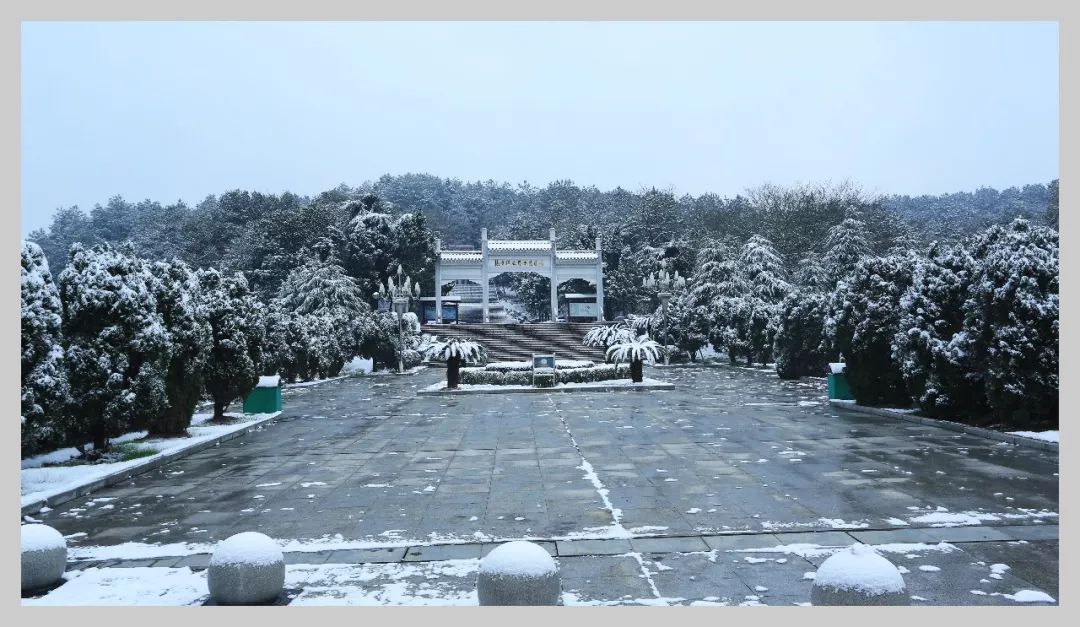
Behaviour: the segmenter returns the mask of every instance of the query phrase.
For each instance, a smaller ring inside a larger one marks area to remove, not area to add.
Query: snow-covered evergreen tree
[[[687,299],[688,291],[675,298],[669,302],[667,314],[664,314],[662,308],[658,308],[653,315],[655,323],[651,336],[661,341],[668,341],[670,346],[674,346],[679,353],[693,360],[697,352],[708,343],[708,332],[707,319],[703,316],[698,316],[695,308],[689,306]]]
[[[179,435],[185,433],[203,391],[203,371],[211,346],[211,330],[202,301],[199,282],[195,273],[183,261],[174,260],[166,262],[153,262],[151,271],[156,279],[155,286],[158,311],[170,336],[170,349],[165,379],[167,405],[159,415],[146,417],[148,430],[154,435]]]
[[[800,260],[793,277],[794,284],[800,288],[806,290],[823,292],[832,290],[835,286],[835,281],[831,281],[828,273],[817,255],[811,255]]]
[[[829,361],[825,329],[825,322],[828,312],[828,300],[825,294],[809,289],[797,289],[787,295],[780,305],[776,321],[777,328],[774,343],[777,375],[782,379],[795,379],[805,376],[822,376]]]
[[[954,339],[955,350],[974,356],[985,378],[986,397],[994,418],[1004,425],[1020,429],[1040,428],[1057,428],[1059,372],[1059,285],[1058,232],[1052,229],[1033,225],[1023,219],[1016,219],[1006,227],[993,226],[973,242],[972,254],[978,262],[968,300],[964,304],[964,327],[961,337]]]
[[[791,286],[786,280],[783,261],[769,240],[756,234],[750,238],[744,246],[740,255],[740,268],[743,277],[750,287],[750,294],[770,304],[779,303],[790,290]]]
[[[392,366],[396,367],[399,354],[403,351],[400,345],[398,321],[396,314],[392,312],[376,313],[371,316],[372,327],[361,350],[361,354],[371,357],[375,365]],[[415,351],[420,347],[422,340],[419,323],[414,314],[406,313],[402,323],[402,329],[404,333],[404,351]]]
[[[140,423],[147,416],[158,416],[168,404],[164,379],[172,341],[157,308],[157,281],[146,262],[137,258],[127,249],[115,249],[105,244],[88,248],[75,244],[71,250],[71,261],[58,280],[63,310],[63,331],[67,345],[65,357],[72,400],[66,413],[72,431],[80,443],[90,439],[96,451],[107,451],[109,439]]]
[[[23,242],[21,254],[21,413],[22,417],[21,444],[23,457],[61,442],[64,434],[58,424],[68,395],[62,341],[62,305],[44,253],[36,243]]]
[[[740,271],[737,259],[728,259],[723,261],[709,262],[704,265],[699,279],[695,279],[690,298],[699,303],[698,308],[705,307],[708,320],[708,340],[715,350],[725,350],[728,354],[729,360],[733,365],[738,355],[745,355],[748,347],[746,330],[748,326],[751,313],[746,304],[746,298],[751,288]]]
[[[909,392],[924,413],[931,416],[950,417],[981,417],[987,412],[983,388],[982,371],[969,353],[956,343],[963,343],[964,305],[971,288],[972,276],[976,263],[962,244],[934,243],[915,267],[912,284],[900,299],[901,318],[893,345],[893,360],[900,368]]]
[[[305,328],[309,341],[307,354],[309,358],[309,367],[312,373],[321,378],[326,378],[337,376],[351,356],[347,339],[342,332],[342,327],[346,321],[329,315],[307,314],[300,317],[301,323]]]
[[[830,317],[826,321],[826,330],[832,349],[845,357],[847,364],[846,373],[853,394],[859,404],[875,406],[907,406],[910,401],[899,367],[891,358],[891,348],[894,337],[899,330],[901,297],[911,285],[916,256],[912,253],[904,256],[868,257],[859,262],[848,279],[839,283],[831,296]]]
[[[771,360],[775,333],[775,319],[780,303],[792,287],[786,280],[782,259],[767,238],[755,235],[748,240],[741,252],[739,262],[740,273],[748,289],[737,297],[742,301],[732,308],[737,314],[737,328],[748,365],[754,362],[766,363]]]
[[[316,313],[349,317],[361,315],[371,311],[360,286],[352,277],[346,274],[344,268],[331,260],[324,261],[312,256],[306,259],[304,263],[290,272],[279,290],[278,299],[284,309],[301,314],[311,314]]]
[[[301,316],[304,321],[307,347],[297,354],[305,354],[317,364],[302,368],[296,360],[286,359],[292,375],[301,372],[318,373],[322,376],[335,376],[352,356],[357,355],[371,330],[370,318],[372,314],[358,283],[344,272],[344,268],[336,263],[332,256],[323,259],[318,256],[312,256],[288,275],[281,288],[276,303],[288,316]],[[292,334],[292,350],[296,351],[300,338]]]
[[[824,244],[825,252],[822,262],[824,269],[830,280],[834,282],[842,279],[853,272],[858,262],[869,255],[871,251],[866,228],[864,222],[852,217],[845,219],[839,224],[831,228]]]
[[[224,421],[224,409],[236,399],[241,398],[253,389],[257,382],[262,360],[265,327],[263,306],[250,291],[246,280],[241,274],[225,275],[214,269],[200,270],[197,274],[212,334],[212,347],[204,370],[205,386],[214,403],[214,421]]]
[[[689,289],[684,298],[686,304],[692,308],[709,308],[712,302],[719,297],[726,284],[730,283],[733,275],[738,271],[733,259],[734,255],[730,248],[718,242],[709,242],[699,250],[696,257],[694,270],[691,276]]]

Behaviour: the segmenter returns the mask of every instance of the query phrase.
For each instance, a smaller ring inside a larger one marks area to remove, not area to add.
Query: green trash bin
[[[282,408],[282,400],[280,380],[280,376],[261,376],[257,385],[244,399],[243,410],[245,414],[258,414],[279,412]]]
[[[846,378],[845,365],[842,361],[838,363],[829,363],[830,371],[828,375],[828,395],[830,400],[855,400],[851,392]]]

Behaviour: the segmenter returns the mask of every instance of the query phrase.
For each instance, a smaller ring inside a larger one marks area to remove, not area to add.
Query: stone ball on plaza
[[[561,596],[561,585],[556,562],[546,550],[537,544],[526,541],[511,541],[498,546],[481,560],[477,582],[478,599],[481,606],[558,606]]]
[[[896,566],[868,546],[861,544],[855,544],[827,558],[816,573],[811,595],[811,604],[815,606],[883,605],[910,605],[910,601],[902,575]]]
[[[65,538],[55,528],[42,524],[26,524],[21,526],[21,586],[23,591],[35,590],[47,587],[56,583],[62,579],[66,569],[67,547]]]
[[[263,534],[255,532],[243,532],[234,535],[219,543],[212,554],[207,571],[208,585],[211,597],[215,603],[222,605],[254,605],[272,602],[279,597],[283,589],[286,569],[282,550],[274,540]]]

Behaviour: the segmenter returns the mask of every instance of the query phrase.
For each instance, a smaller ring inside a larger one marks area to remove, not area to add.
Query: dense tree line
[[[914,405],[927,415],[1020,429],[1057,428],[1058,418],[1059,292],[1058,231],[1018,218],[962,239],[914,247],[894,246],[875,254],[864,222],[853,215],[830,229],[821,258],[807,257],[798,272],[786,273],[772,242],[755,234],[739,250],[716,242],[701,249],[687,288],[675,294],[666,311],[659,307],[641,319],[654,339],[667,340],[676,358],[690,358],[707,343],[734,362],[741,357],[747,365],[773,363],[779,377],[824,376],[828,362],[846,360],[849,384],[859,404],[898,407]]]
[[[646,312],[651,326],[689,356],[710,344],[734,361],[774,363],[783,378],[820,374],[842,352],[850,364],[853,388],[861,403],[884,404],[915,402],[931,415],[964,413],[1012,424],[1057,420],[1057,231],[1057,202],[1057,183],[935,196],[871,196],[853,185],[761,186],[734,197],[676,195],[672,190],[600,190],[560,180],[542,188],[409,174],[326,191],[314,197],[233,190],[191,206],[114,198],[86,213],[74,207],[57,211],[49,228],[31,233],[23,250],[22,416],[24,453],[64,442],[107,447],[109,437],[136,427],[163,434],[182,433],[199,398],[211,398],[218,420],[230,402],[249,391],[260,373],[281,373],[287,381],[332,376],[355,354],[395,364],[399,353],[396,318],[375,311],[377,285],[400,265],[431,295],[435,237],[450,245],[476,246],[482,227],[494,238],[543,238],[555,227],[560,248],[592,248],[602,234],[607,319]],[[546,277],[517,273],[509,278],[529,314],[542,319],[550,295]],[[692,278],[662,313],[657,292],[644,279],[660,271]],[[419,321],[410,315],[403,362],[418,362]]]
[[[343,185],[313,197],[232,190],[190,206],[180,202],[168,205],[149,200],[133,203],[116,196],[86,213],[75,207],[58,210],[49,228],[33,232],[27,237],[40,245],[54,270],[67,266],[70,245],[131,242],[137,254],[150,259],[178,258],[193,267],[244,273],[252,290],[264,300],[272,298],[288,275],[312,250],[333,251],[341,267],[370,294],[378,277],[391,274],[397,262],[422,286],[424,294],[433,294],[432,262],[435,236],[452,246],[478,246],[481,228],[488,228],[491,238],[543,238],[555,227],[560,248],[592,248],[601,233],[607,290],[606,313],[609,318],[641,310],[649,295],[639,289],[641,279],[667,265],[688,275],[699,250],[717,240],[737,249],[755,235],[768,239],[787,273],[799,272],[807,258],[819,257],[832,248],[825,242],[831,228],[855,214],[866,226],[866,245],[873,253],[965,237],[988,226],[1022,216],[1036,223],[1057,224],[1057,182],[1013,188],[918,197],[869,195],[853,184],[780,186],[766,184],[730,198],[708,193],[695,196],[655,189],[605,191],[560,180],[543,187],[494,182],[466,182],[424,174],[381,177],[354,187]],[[537,279],[515,274],[514,286],[537,294],[535,318],[544,316],[547,300]]]
[[[133,430],[145,430],[154,435],[184,435],[200,399],[207,398],[213,404],[213,421],[226,421],[225,408],[251,391],[262,374],[280,374],[287,382],[336,376],[353,356],[369,356],[381,364],[396,363],[399,352],[409,366],[418,364],[419,324],[411,313],[405,316],[405,343],[401,346],[394,314],[372,312],[359,282],[349,276],[333,255],[310,254],[289,273],[272,299],[260,299],[243,273],[192,267],[182,260],[154,261],[138,256],[131,244],[72,244],[68,263],[55,280],[44,253],[36,243],[24,242],[22,253],[22,446],[23,456],[59,446],[79,446],[89,460],[109,452],[109,439]]]

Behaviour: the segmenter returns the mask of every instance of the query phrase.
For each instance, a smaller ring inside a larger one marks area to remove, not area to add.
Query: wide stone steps
[[[423,325],[423,331],[445,339],[455,337],[479,342],[486,348],[490,359],[494,361],[510,361],[529,360],[535,354],[554,353],[559,359],[578,359],[604,362],[604,349],[584,346],[580,343],[585,334],[599,323],[547,323],[525,324],[455,324],[447,325],[429,324]]]

